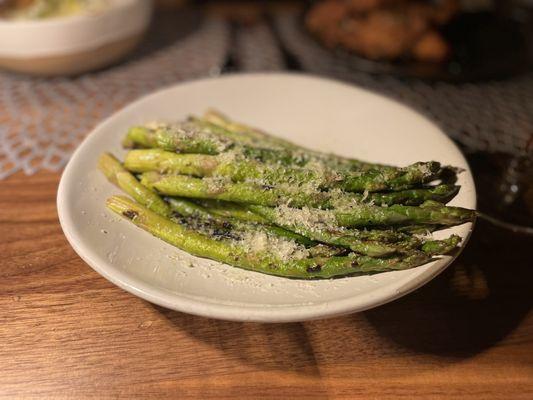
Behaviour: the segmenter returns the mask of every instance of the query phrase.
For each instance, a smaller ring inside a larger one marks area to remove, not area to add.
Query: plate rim
[[[357,90],[380,98],[414,113],[434,126],[450,146],[454,148],[468,167],[468,162],[459,148],[434,122],[416,110],[387,96],[338,80],[306,73],[284,72],[234,73],[213,77],[206,77],[177,83],[145,95],[117,110],[95,126],[78,146],[70,158],[61,175],[57,193],[56,203],[60,225],[68,242],[74,250],[92,269],[117,286],[132,294],[157,305],[180,312],[211,318],[234,321],[273,322],[296,322],[317,319],[329,318],[364,311],[391,302],[419,288],[445,270],[465,248],[475,226],[475,220],[471,225],[458,250],[441,265],[423,272],[399,287],[384,286],[362,299],[354,296],[317,304],[268,307],[256,305],[249,307],[211,302],[201,299],[196,299],[160,288],[154,286],[117,269],[111,270],[108,266],[99,264],[95,251],[83,245],[83,239],[76,234],[73,228],[75,224],[68,210],[67,193],[75,174],[75,164],[87,145],[95,138],[97,133],[113,122],[116,115],[132,108],[138,107],[138,104],[180,87],[211,81],[250,78],[280,77],[313,80]],[[477,195],[470,167],[465,171],[472,180],[473,209],[476,209]]]

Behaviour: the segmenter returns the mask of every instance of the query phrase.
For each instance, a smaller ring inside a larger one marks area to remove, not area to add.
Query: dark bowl
[[[476,13],[462,13],[457,16],[440,30],[452,49],[452,53],[447,61],[440,63],[423,62],[414,60],[378,61],[368,59],[349,51],[339,48],[333,50],[326,47],[306,29],[304,22],[305,12],[300,21],[301,26],[305,33],[316,45],[326,49],[335,63],[341,63],[358,72],[392,75],[404,78],[414,78],[432,81],[463,82],[471,82],[495,79],[502,79],[531,70],[533,49],[531,19],[505,16],[500,16],[492,12],[478,12]]]

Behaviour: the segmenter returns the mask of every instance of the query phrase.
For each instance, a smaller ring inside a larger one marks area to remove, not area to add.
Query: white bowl
[[[52,75],[75,74],[99,68],[109,64],[128,53],[138,43],[149,24],[152,6],[150,0],[113,0],[109,7],[100,12],[39,20],[12,20],[0,19],[0,67],[31,74],[42,75]]]
[[[67,238],[77,253],[96,271],[125,290],[159,305],[184,312],[221,319],[272,322],[298,321],[344,314],[371,308],[402,296],[430,280],[445,268],[454,258],[447,256],[417,268],[371,275],[328,280],[307,281],[286,279],[243,270],[216,262],[191,256],[145,232],[106,209],[104,200],[120,191],[106,180],[96,167],[99,155],[107,150],[122,158],[125,152],[121,147],[121,139],[129,126],[150,121],[182,119],[190,114],[200,114],[209,107],[215,107],[233,117],[314,149],[380,162],[403,165],[422,160],[434,160],[466,169],[459,175],[460,193],[452,200],[451,205],[475,208],[476,198],[473,180],[466,161],[456,146],[438,127],[416,112],[394,101],[359,88],[329,80],[303,75],[281,74],[252,74],[227,76],[184,83],[155,93],[135,102],[104,121],[83,142],[72,157],[62,176],[57,199],[60,222]],[[462,237],[464,246],[473,226],[468,223],[438,233],[437,238],[454,233]]]

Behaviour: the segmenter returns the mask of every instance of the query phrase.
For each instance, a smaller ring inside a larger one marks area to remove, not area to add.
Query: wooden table
[[[155,399],[175,398],[368,399],[402,398],[499,399],[533,399],[533,316],[530,312],[533,298],[533,264],[531,239],[507,234],[479,222],[470,244],[457,262],[444,273],[421,289],[395,302],[364,313],[322,321],[276,325],[216,321],[170,311],[150,304],[119,289],[98,275],[79,258],[69,246],[58,223],[55,202],[59,173],[40,173],[31,177],[19,174],[0,182],[0,257],[0,398],[12,399],[25,398],[130,398]]]

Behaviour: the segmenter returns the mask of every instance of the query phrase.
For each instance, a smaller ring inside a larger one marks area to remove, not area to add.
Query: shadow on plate
[[[496,344],[516,328],[532,307],[533,272],[528,252],[530,245],[528,238],[509,234],[492,227],[481,220],[468,246],[452,267],[419,290],[396,301],[366,312],[327,320],[284,324],[263,324],[220,321],[188,315],[154,306],[180,330],[219,349],[228,355],[265,369],[290,370],[314,376],[320,376],[319,365],[341,363],[345,364],[360,363],[380,357],[409,356],[419,358],[440,358],[450,363],[470,357]]]

